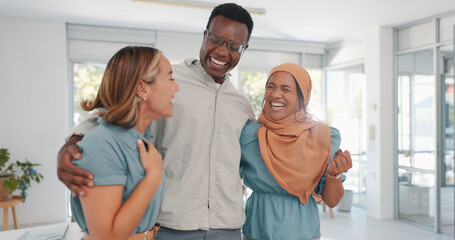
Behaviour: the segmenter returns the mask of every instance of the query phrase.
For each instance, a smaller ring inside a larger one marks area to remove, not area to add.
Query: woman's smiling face
[[[292,75],[286,72],[275,72],[270,78],[268,82],[266,87],[265,98],[265,102],[264,107],[269,116],[271,120],[275,120],[275,121],[284,119],[291,115],[294,115],[299,109],[299,104],[298,91],[295,80]]]

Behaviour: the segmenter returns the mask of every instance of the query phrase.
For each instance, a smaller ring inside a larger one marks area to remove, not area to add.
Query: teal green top
[[[92,129],[78,144],[82,154],[82,158],[78,161],[73,159],[73,163],[80,168],[90,171],[94,176],[94,184],[98,186],[105,185],[123,185],[122,204],[126,201],[143,178],[145,176],[145,172],[140,161],[139,153],[136,141],[141,138],[146,144],[146,140],[152,141],[153,137],[148,127],[144,136],[134,128],[126,129],[118,125],[108,124],[99,117],[98,121],[100,124]],[[139,224],[131,234],[140,233],[152,228],[155,224],[160,209],[165,175],[163,170],[163,179],[161,184],[155,193],[153,198],[145,212],[142,219]],[[71,208],[73,216],[75,220],[84,232],[89,233],[79,197],[71,198]]]
[[[244,184],[250,188],[253,192],[247,201],[245,209],[246,215],[246,220],[243,226],[243,233],[246,237],[254,239],[293,240],[302,240],[320,238],[320,229],[319,210],[314,198],[310,197],[308,204],[302,204],[297,196],[291,195],[283,188],[279,184],[268,170],[261,156],[260,151],[257,134],[257,130],[260,124],[259,122],[247,122],[243,129],[240,140],[241,148],[241,171],[243,174]],[[339,148],[341,138],[338,130],[331,127],[331,156],[329,163],[332,159],[334,154]],[[325,172],[314,190],[315,194],[322,194],[326,179]],[[345,177],[343,174],[343,182]]]

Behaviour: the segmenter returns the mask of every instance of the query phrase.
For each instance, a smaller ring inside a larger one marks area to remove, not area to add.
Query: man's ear
[[[249,46],[249,44],[246,44],[243,50],[243,52],[246,51]]]

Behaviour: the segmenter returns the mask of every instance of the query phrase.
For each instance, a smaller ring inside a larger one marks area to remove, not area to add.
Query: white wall
[[[364,61],[365,55],[365,40],[349,40],[347,41],[338,42],[329,44],[325,52],[326,64],[327,67],[337,67],[347,65],[356,65],[360,62]]]
[[[428,45],[433,43],[435,39],[435,34],[429,34],[435,32],[435,24],[432,20],[427,22],[423,23],[410,28],[406,28],[398,31],[397,51],[404,51],[421,47]]]
[[[67,80],[66,35],[66,24],[62,22],[56,22],[8,18],[0,17],[0,138],[0,148],[8,148],[13,159],[23,160],[27,157],[31,162],[43,164],[36,169],[44,175],[44,180],[39,184],[32,184],[27,201],[16,208],[19,225],[36,224],[62,221],[66,220],[67,212],[67,198],[66,188],[56,177],[56,158],[58,149],[63,143],[66,131],[66,116],[67,106],[66,102]]]
[[[197,34],[186,33],[164,32],[157,32],[157,36],[156,47],[161,50],[162,50],[164,55],[174,64],[179,63],[186,59],[191,57],[194,58],[199,59],[199,53],[201,45],[203,38],[203,33]]]
[[[365,64],[367,107],[367,131],[369,132],[371,127],[373,136],[369,134],[367,144],[367,215],[376,219],[385,220],[394,218],[394,181],[396,173],[394,169],[395,147],[394,120],[394,75],[393,71],[394,67],[394,42],[393,29],[388,27],[371,27],[368,32],[365,47]]]

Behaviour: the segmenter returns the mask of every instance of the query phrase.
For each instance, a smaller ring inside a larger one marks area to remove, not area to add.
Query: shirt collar
[[[189,58],[184,61],[187,66],[194,66],[199,72],[207,81],[207,84],[218,89],[217,83],[214,80],[205,70],[202,65],[200,61],[194,58]],[[227,77],[223,83],[221,87],[223,88],[224,85],[229,85],[231,75],[230,72],[228,72]]]
[[[106,122],[100,117],[98,119],[99,124],[104,126],[115,133],[115,134],[120,137],[118,139],[123,142],[122,143],[126,145],[130,148],[134,150],[137,149],[137,139],[142,139],[146,145],[147,147],[147,140],[152,141],[153,139],[153,135],[151,132],[151,124],[149,124],[145,132],[145,135],[143,135],[137,130],[133,128],[126,129],[121,126],[114,124],[110,124]]]

